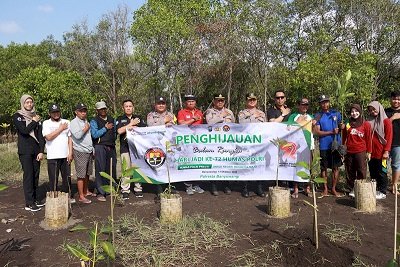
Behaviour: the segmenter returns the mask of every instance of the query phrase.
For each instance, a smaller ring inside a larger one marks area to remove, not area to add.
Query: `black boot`
[[[219,194],[217,190],[217,187],[215,183],[212,183],[211,186],[211,194],[215,196],[218,196]]]
[[[257,186],[256,194],[260,197],[265,197],[265,193],[262,188],[262,184],[260,183],[258,183]]]

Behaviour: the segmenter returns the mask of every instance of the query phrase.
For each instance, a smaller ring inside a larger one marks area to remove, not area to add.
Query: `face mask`
[[[355,109],[352,109],[351,112],[351,117],[355,119],[356,119],[360,116],[360,112]]]

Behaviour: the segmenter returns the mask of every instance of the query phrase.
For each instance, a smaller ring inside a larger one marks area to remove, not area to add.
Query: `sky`
[[[0,45],[6,46],[12,42],[19,43],[38,44],[48,36],[53,35],[55,40],[63,41],[63,34],[72,30],[72,26],[86,20],[92,30],[103,15],[116,10],[119,5],[127,5],[131,11],[136,10],[146,2],[146,0],[46,0],[0,0]]]

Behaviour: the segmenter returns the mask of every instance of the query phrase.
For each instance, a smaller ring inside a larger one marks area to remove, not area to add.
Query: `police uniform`
[[[234,123],[235,119],[234,115],[232,111],[224,107],[220,110],[214,107],[213,107],[206,110],[205,115],[206,123],[208,124],[225,123]],[[224,187],[224,191],[227,195],[231,193],[231,189],[229,187],[229,182],[225,181],[211,181],[211,193],[216,196],[218,195],[217,186],[219,184],[220,184]],[[225,100],[225,97],[221,94],[218,94],[214,95],[214,100],[216,100],[220,99]]]
[[[151,111],[147,116],[147,125],[150,126],[154,126],[163,125],[170,126],[176,124],[176,117],[170,112],[166,111],[162,113],[158,113],[157,111]],[[168,115],[171,119],[168,123],[165,123],[165,119]]]
[[[245,109],[239,112],[238,117],[239,123],[260,123],[267,122],[267,120],[266,116],[264,112],[256,108],[252,108],[254,109]],[[262,188],[262,184],[261,181],[257,181],[253,183],[257,185],[256,193],[261,197],[265,197],[265,194]],[[242,196],[245,197],[249,197],[248,188],[248,181],[245,181],[244,184],[242,192]],[[257,98],[254,93],[250,93],[245,95],[247,100],[253,99],[257,99]]]

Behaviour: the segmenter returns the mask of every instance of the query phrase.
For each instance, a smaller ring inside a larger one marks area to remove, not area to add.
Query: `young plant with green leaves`
[[[279,175],[279,161],[281,153],[282,152],[281,147],[287,144],[287,141],[283,139],[279,138],[273,138],[275,139],[269,141],[273,144],[273,145],[277,147],[278,151],[277,156],[278,162],[277,160],[276,177],[276,187],[278,187]]]
[[[166,163],[167,168],[168,184],[167,188],[165,189],[163,193],[161,193],[161,197],[165,198],[170,199],[174,188],[171,184],[170,173],[170,169],[168,157],[168,153],[173,153],[172,147],[177,145],[172,144],[168,141],[166,141],[165,145],[167,154]]]
[[[9,187],[3,184],[0,184],[0,191],[2,191],[8,188]]]
[[[97,262],[108,260],[106,261],[115,260],[116,255],[114,245],[109,241],[112,230],[109,226],[104,226],[99,229],[98,222],[94,222],[94,228],[88,228],[82,225],[78,225],[69,230],[70,232],[87,231],[89,236],[89,248],[85,248],[83,244],[65,244],[65,247],[69,253],[78,258],[80,261],[81,266],[90,266],[94,267]]]
[[[114,210],[115,204],[118,199],[122,202],[121,197],[119,193],[121,185],[123,179],[119,179],[119,183],[109,174],[105,172],[100,172],[100,175],[110,181],[110,184],[106,185],[103,185],[102,188],[105,192],[110,194],[110,208],[111,210],[110,217],[112,233],[112,242],[114,245],[114,238],[115,234],[114,227]],[[123,159],[122,162],[122,166],[121,177],[133,177],[135,173],[135,170],[139,168],[137,167],[129,167],[128,169],[127,163],[125,159]],[[128,183],[139,182],[141,178],[132,178],[127,181],[124,182]]]
[[[297,172],[297,176],[301,178],[310,182],[311,183],[313,199],[313,204],[305,200],[303,201],[314,209],[314,241],[317,250],[319,248],[318,227],[318,209],[316,201],[315,186],[318,184],[322,184],[326,181],[323,177],[319,177],[320,157],[313,156],[313,160],[308,163],[304,161],[298,162],[297,166],[304,168],[306,171],[302,170]]]
[[[337,84],[336,95],[337,105],[343,117],[345,114],[345,107],[350,103],[347,103],[348,99],[348,98],[352,97],[356,94],[352,92],[348,92],[348,85],[351,78],[352,74],[350,70],[347,70],[347,71],[341,79],[339,77],[337,80]]]

